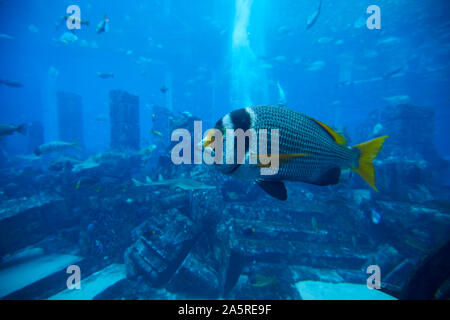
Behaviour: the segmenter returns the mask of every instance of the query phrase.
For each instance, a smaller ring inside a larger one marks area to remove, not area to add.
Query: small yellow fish
[[[81,184],[81,180],[79,180],[76,185],[75,189],[78,190],[79,189]]]
[[[267,276],[260,274],[258,274],[253,277],[253,281],[250,284],[255,287],[265,287],[270,285],[274,285],[276,282],[276,277],[274,276]]]

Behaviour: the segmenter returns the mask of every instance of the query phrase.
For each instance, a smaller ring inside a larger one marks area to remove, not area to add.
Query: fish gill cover
[[[2,0],[0,6],[0,295],[1,299],[449,299],[450,172],[450,90],[450,3],[444,0],[352,1],[305,0],[75,1]]]

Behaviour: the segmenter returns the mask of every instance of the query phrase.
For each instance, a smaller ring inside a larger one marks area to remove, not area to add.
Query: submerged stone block
[[[217,298],[221,292],[221,284],[219,280],[218,274],[210,264],[206,263],[203,258],[191,252],[184,261],[183,263],[174,275],[168,284],[167,289],[172,292],[181,293],[185,294],[189,297],[208,298]]]
[[[249,266],[245,272],[240,277],[236,285],[230,293],[225,297],[228,299],[232,299],[247,300],[251,299],[272,300],[299,300],[301,298],[295,286],[293,274],[287,265],[279,264],[269,264],[262,263]]]
[[[224,289],[229,282],[232,288],[240,273],[239,269],[236,273],[236,277],[233,278],[235,270],[230,270],[236,267],[240,269],[238,260],[230,258],[229,233],[223,225],[218,229],[218,218],[215,211],[209,211],[212,217],[201,217],[194,214],[192,217],[196,225],[200,225],[201,233],[198,240],[186,258],[168,283],[167,289],[172,292],[190,297],[206,299],[215,299],[220,297],[224,293]]]
[[[68,92],[61,92],[57,93],[58,118],[59,138],[60,140],[68,142],[72,142],[76,141],[78,145],[82,146],[84,141],[83,109],[81,96],[77,94]]]
[[[186,257],[197,239],[197,229],[193,222],[182,214],[180,214],[178,210],[174,209],[147,221],[134,230],[134,237],[136,241],[125,253],[125,262],[127,269],[127,276],[131,278],[136,278],[141,277],[145,279],[154,286],[162,286],[166,284],[179,267]]]
[[[35,243],[47,236],[58,232],[60,228],[73,226],[71,225],[77,221],[77,216],[68,214],[68,210],[66,204],[62,198],[55,196],[42,194],[30,197],[25,197],[4,201],[0,207],[0,256],[9,253]]]
[[[114,90],[110,92],[110,105],[111,137],[110,135],[111,143],[111,148],[116,149],[139,149],[140,145],[139,105],[139,97],[120,90]]]

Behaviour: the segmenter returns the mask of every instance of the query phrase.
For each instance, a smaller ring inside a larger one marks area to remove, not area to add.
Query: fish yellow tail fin
[[[353,147],[360,149],[359,167],[352,170],[356,171],[374,190],[378,191],[375,181],[375,175],[374,166],[372,162],[376,157],[379,153],[385,141],[388,136],[384,136],[366,142]]]

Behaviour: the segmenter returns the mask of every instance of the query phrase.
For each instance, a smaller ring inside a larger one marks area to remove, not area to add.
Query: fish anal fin
[[[319,121],[312,118],[310,119],[314,121],[323,128],[333,139],[337,144],[342,145],[346,145],[347,143],[346,139],[340,134],[327,125]]]
[[[375,175],[374,167],[373,163],[369,162],[365,163],[358,168],[353,170],[355,170],[374,190],[378,192],[378,190],[376,186]]]
[[[341,169],[337,167],[334,167],[325,172],[317,181],[316,181],[310,183],[321,186],[336,185],[339,181],[340,176],[341,172]]]
[[[283,182],[281,181],[272,181],[260,180],[256,180],[256,183],[267,193],[273,197],[282,201],[288,200],[287,199],[287,191],[285,186]]]

